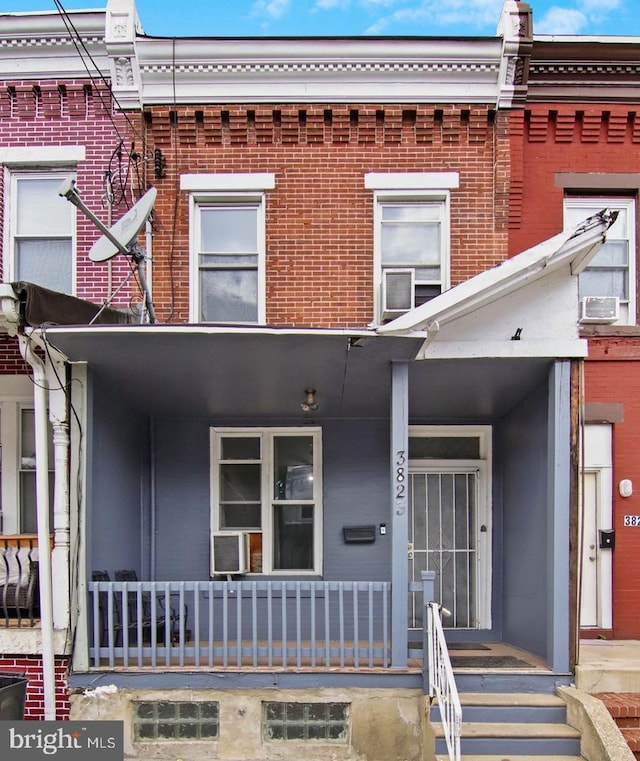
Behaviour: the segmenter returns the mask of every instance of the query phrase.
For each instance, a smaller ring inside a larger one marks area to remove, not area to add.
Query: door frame
[[[584,630],[597,629],[612,629],[613,601],[613,579],[612,570],[613,564],[612,549],[601,550],[596,539],[597,574],[596,607],[596,625],[582,625],[583,566],[590,550],[585,540],[583,528],[585,521],[586,499],[582,475],[587,473],[595,475],[595,531],[611,529],[613,525],[613,467],[612,448],[613,432],[611,424],[585,424],[583,432],[583,459],[580,482],[580,564],[579,627]]]
[[[479,440],[479,459],[409,459],[409,473],[423,473],[467,471],[477,471],[477,516],[476,527],[477,567],[477,626],[466,631],[492,629],[492,528],[493,524],[492,495],[492,425],[447,426],[413,425],[409,427],[409,438],[428,437],[475,438]],[[445,618],[442,625],[447,629]],[[487,530],[481,531],[482,525]]]

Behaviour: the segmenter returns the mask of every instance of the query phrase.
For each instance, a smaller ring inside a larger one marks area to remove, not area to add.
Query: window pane
[[[414,459],[480,459],[480,438],[471,436],[465,437],[419,437],[411,436],[409,440],[409,458]]]
[[[261,503],[228,504],[221,503],[220,508],[220,529],[261,529]]]
[[[259,437],[229,437],[222,439],[221,446],[221,458],[224,460],[256,460],[261,458],[261,449],[260,445],[261,441]]]
[[[211,322],[256,322],[258,317],[257,308],[257,292],[258,278],[256,270],[247,271],[243,270],[206,270],[200,272],[201,298],[201,320]]]
[[[581,298],[588,296],[616,296],[623,300],[628,299],[627,276],[627,270],[609,270],[587,269],[579,276],[579,294]]]
[[[312,570],[314,565],[313,551],[314,519],[314,508],[310,505],[274,505],[273,527],[274,531],[274,570]]]
[[[313,499],[314,490],[313,455],[313,438],[309,436],[277,436],[274,442],[274,499],[299,500]]]
[[[221,501],[248,502],[259,502],[261,498],[261,464],[221,464],[220,469],[220,489]]]
[[[383,224],[381,232],[382,260],[383,265],[398,264],[418,264],[431,265],[440,263],[440,226],[435,224],[406,223],[399,225],[393,225]]]
[[[258,207],[221,207],[201,208],[201,247],[203,252],[236,252],[240,253],[257,251],[257,215]]]
[[[50,178],[18,179],[17,184],[18,193],[17,204],[17,235],[22,236],[38,236],[47,237],[71,236],[72,212],[72,205],[58,194],[58,189],[61,182],[61,177]]]
[[[257,254],[244,255],[234,254],[201,254],[200,259],[200,264],[201,268],[235,267],[253,268],[257,268]]]
[[[440,221],[441,204],[417,204],[395,205],[386,205],[382,204],[382,221]]]
[[[58,240],[16,240],[16,280],[21,280],[37,284],[53,290],[65,293],[72,293],[72,255],[70,239]]]
[[[619,267],[626,267],[628,263],[628,241],[622,240],[614,240],[608,239],[599,251],[591,261],[588,267],[600,267],[604,266]]]

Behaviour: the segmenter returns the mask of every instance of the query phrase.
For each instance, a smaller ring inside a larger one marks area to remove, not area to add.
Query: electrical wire
[[[107,87],[111,96],[116,104],[120,113],[124,116],[132,132],[143,142],[143,138],[138,131],[136,126],[118,101],[113,91],[111,82],[106,79],[86,46],[71,19],[67,11],[59,0],[54,0],[58,12],[66,28],[70,38],[93,85],[97,82],[86,63],[79,46],[80,46],[93,66],[103,84]],[[115,121],[111,112],[110,104],[106,104],[103,99],[99,87],[95,87],[101,102],[118,136],[122,139],[118,126]]]

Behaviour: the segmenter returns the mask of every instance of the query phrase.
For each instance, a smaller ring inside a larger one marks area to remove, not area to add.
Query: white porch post
[[[399,668],[406,667],[408,659],[408,557],[407,553],[408,535],[408,391],[409,366],[407,362],[396,362],[392,364],[391,403],[391,447],[390,456],[391,490],[392,570],[392,665]]]
[[[53,429],[54,487],[53,529],[54,543],[52,554],[53,608],[53,624],[55,630],[63,630],[69,626],[70,598],[69,567],[70,545],[69,496],[69,449],[70,443],[66,394],[59,384],[65,384],[65,367],[62,363],[52,360],[48,363],[49,389],[49,416]]]

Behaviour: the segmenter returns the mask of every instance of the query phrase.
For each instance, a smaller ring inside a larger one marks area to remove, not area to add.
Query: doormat
[[[447,646],[449,651],[460,651],[464,650],[485,651],[492,649],[485,645],[479,643],[465,642],[459,643],[451,643]]]
[[[464,642],[462,643],[453,643],[447,644],[447,647],[450,652],[455,651],[473,650],[474,651],[484,651],[491,650],[491,648],[485,645],[478,643]],[[409,649],[422,649],[423,646],[421,641],[409,641]]]
[[[511,668],[515,669],[528,668],[533,668],[531,664],[513,656],[460,656],[452,655],[450,659],[453,668],[471,668],[479,670],[483,669],[500,668]]]

